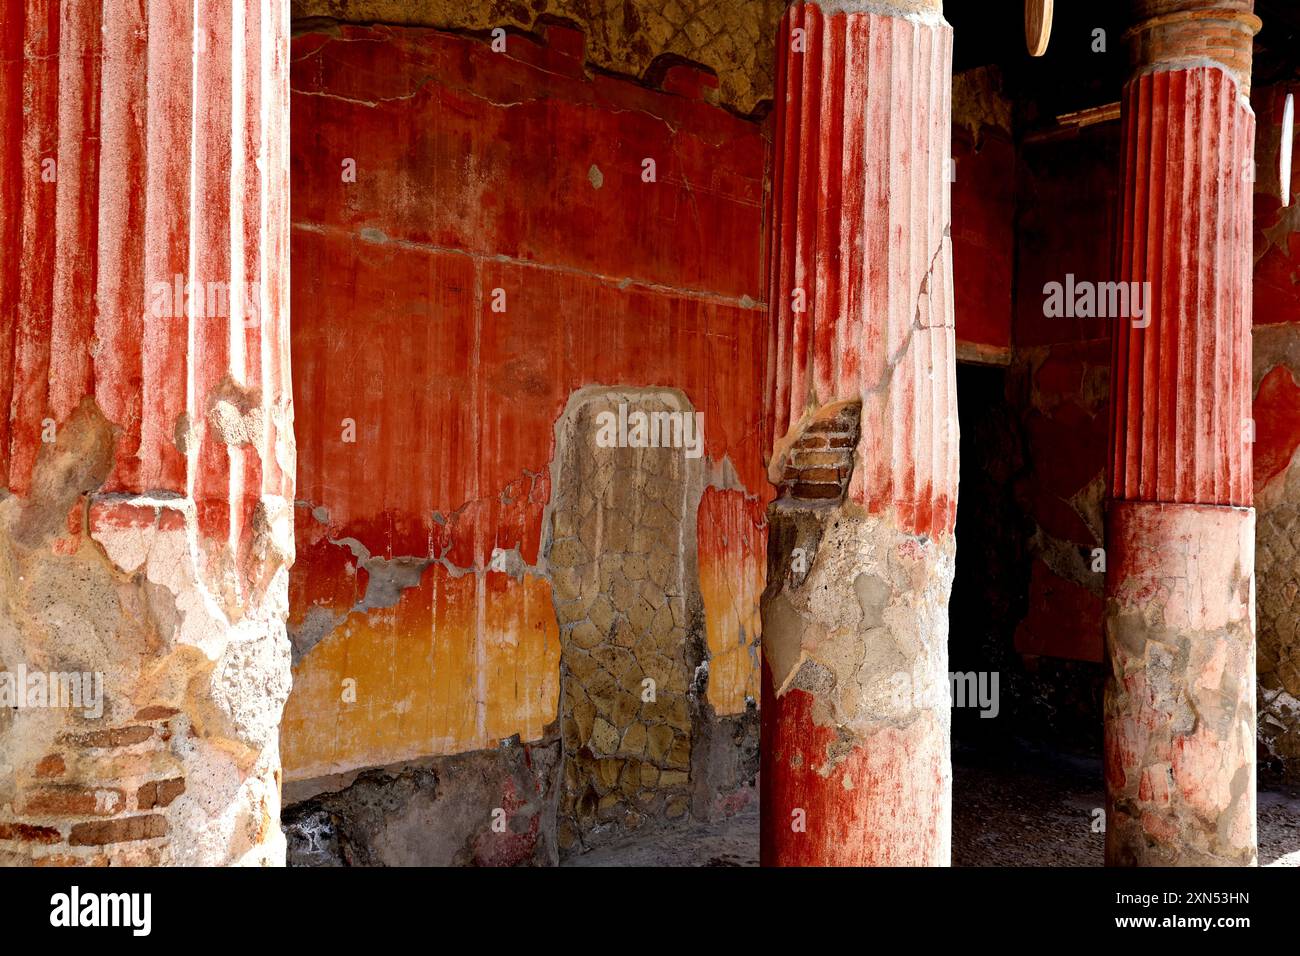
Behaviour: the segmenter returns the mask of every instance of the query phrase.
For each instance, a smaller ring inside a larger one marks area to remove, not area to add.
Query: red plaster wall
[[[1255,229],[1254,324],[1258,326],[1300,323],[1300,208],[1293,199],[1290,207],[1282,208],[1277,169],[1279,134],[1286,95],[1290,93],[1300,96],[1300,84],[1279,84],[1273,87],[1257,88],[1252,95],[1252,104],[1257,116],[1258,137],[1256,153],[1257,169],[1254,216]],[[1300,183],[1300,164],[1293,162],[1291,196],[1296,197],[1296,185]]]
[[[967,128],[954,128],[952,152],[956,173],[951,187],[955,325],[960,358],[1002,364],[1011,360],[1013,287],[1015,248],[1015,204],[1016,148],[1008,135],[987,125],[982,129],[978,144]]]
[[[709,492],[698,516],[701,577],[714,658],[710,699],[721,712],[736,712],[757,689],[757,603],[764,567],[763,509],[769,493],[758,442],[764,317],[761,300],[763,177],[769,146],[762,126],[705,103],[700,93],[712,78],[674,67],[664,84],[674,95],[582,69],[582,34],[553,26],[542,43],[512,34],[506,53],[493,53],[485,39],[414,29],[342,27],[338,35],[301,34],[293,48],[293,353],[299,459],[298,562],[293,570],[291,628],[312,614],[333,616],[328,635],[299,662],[282,734],[288,779],[422,755],[475,749],[516,733],[534,740],[555,714],[559,646],[548,584],[537,565],[557,421],[572,390],[591,383],[680,387],[705,418],[706,458],[734,468],[739,486]],[[346,537],[376,556],[439,559],[395,607],[348,614],[366,585]],[[495,548],[517,548],[530,570],[521,580],[486,568]],[[357,679],[358,702],[340,701],[339,682]],[[341,441],[344,418],[356,421],[356,444]],[[506,312],[491,311],[493,289],[505,290]],[[646,157],[657,163],[657,182],[641,180]],[[356,160],[356,183],[343,182],[342,162]]]

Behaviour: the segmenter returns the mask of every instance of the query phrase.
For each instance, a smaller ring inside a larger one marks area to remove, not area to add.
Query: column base
[[[793,507],[777,504],[769,510],[769,584],[762,603],[764,661],[761,853],[764,866],[947,866],[951,857],[950,699],[947,668],[947,610],[956,548],[951,535],[936,539],[907,534],[883,518],[861,516],[853,506]]]
[[[1251,508],[1115,501],[1108,512],[1105,635],[1110,672],[1105,689],[1106,864],[1114,866],[1213,866],[1254,865],[1257,861],[1255,781],[1254,512]]]
[[[13,572],[0,618],[0,676],[23,700],[0,718],[0,865],[284,865],[286,844],[279,826],[280,796],[279,721],[291,682],[286,628],[288,565],[292,562],[291,511],[282,499],[261,498],[245,553],[237,557],[199,535],[197,509],[189,499],[78,495],[72,492],[0,502],[0,559]]]

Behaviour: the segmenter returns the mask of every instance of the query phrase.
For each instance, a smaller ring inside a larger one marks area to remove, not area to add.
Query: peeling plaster
[[[763,599],[764,655],[779,697],[797,688],[813,695],[812,714],[816,725],[832,727],[856,740],[866,739],[883,726],[906,727],[928,708],[915,706],[918,699],[932,700],[947,683],[947,598],[954,569],[955,550],[950,536],[942,543],[900,532],[885,518],[860,515],[853,507],[811,508],[777,502],[770,510],[773,570]],[[801,580],[790,569],[793,549],[803,548],[810,568]],[[900,676],[920,684],[903,697],[898,693]],[[825,776],[834,768],[833,763],[819,769]]]

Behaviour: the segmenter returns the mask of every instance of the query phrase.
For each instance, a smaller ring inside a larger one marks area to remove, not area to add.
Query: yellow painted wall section
[[[710,657],[708,699],[719,716],[745,711],[746,698],[759,699],[759,639],[761,630],[759,604],[766,579],[764,503],[748,498],[743,492],[708,488],[702,497],[698,515],[700,587],[705,610]]]
[[[298,664],[280,733],[285,780],[300,780],[356,768],[487,748],[517,733],[525,740],[537,740],[556,715],[559,685],[559,634],[548,580],[529,574],[519,580],[498,572],[453,576],[440,564],[426,569],[418,586],[405,590],[395,607],[352,613]],[[355,702],[348,700],[348,680],[355,681]]]

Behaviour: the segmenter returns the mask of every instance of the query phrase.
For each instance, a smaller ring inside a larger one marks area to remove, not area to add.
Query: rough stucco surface
[[[702,66],[718,76],[718,101],[746,115],[772,95],[773,37],[788,0],[497,0],[491,3],[467,3],[462,0],[294,0],[292,7],[295,20],[323,18],[352,23],[380,23],[482,32],[498,27],[532,31],[548,17],[573,23],[587,34],[587,63],[603,70],[644,78],[660,58],[683,60]]]
[[[1109,574],[1106,603],[1106,647],[1111,667],[1105,689],[1106,860],[1109,866],[1254,865],[1256,861],[1255,774],[1255,715],[1253,551],[1255,514],[1251,508],[1113,501],[1108,517]]]
[[[764,601],[767,659],[778,695],[797,688],[813,694],[812,716],[818,724],[845,728],[853,737],[867,736],[881,723],[903,723],[938,699],[946,703],[947,596],[951,586],[955,550],[951,537],[938,542],[897,532],[880,519],[852,515],[849,510],[802,510],[778,502],[771,510],[777,567],[793,565],[790,554],[797,547],[807,555],[807,575],[792,570],[786,585],[769,589]],[[913,681],[915,692],[900,696],[900,677]],[[918,698],[930,702],[918,707]]]
[[[948,598],[954,570],[955,546],[951,534],[936,539],[901,532],[886,518],[862,515],[855,506],[800,506],[783,499],[770,508],[769,585],[763,600],[765,676],[773,693],[764,696],[763,813],[773,821],[763,827],[764,857],[790,865],[947,865],[950,851],[951,775],[949,764],[949,701],[947,677]],[[793,560],[797,548],[804,561]]]
[[[279,808],[278,722],[289,688],[288,644],[283,633],[292,545],[288,507],[270,502],[259,518],[250,561],[237,571],[203,547],[193,502],[85,495],[105,474],[113,449],[109,425],[87,406],[66,423],[52,452],[38,458],[31,493],[0,502],[0,551],[6,595],[0,607],[0,669],[102,674],[105,712],[99,717],[48,707],[0,711],[0,804],[9,805],[24,825],[50,836],[13,850],[0,846],[0,862],[141,865],[272,864],[283,861],[284,843],[276,824]]]

